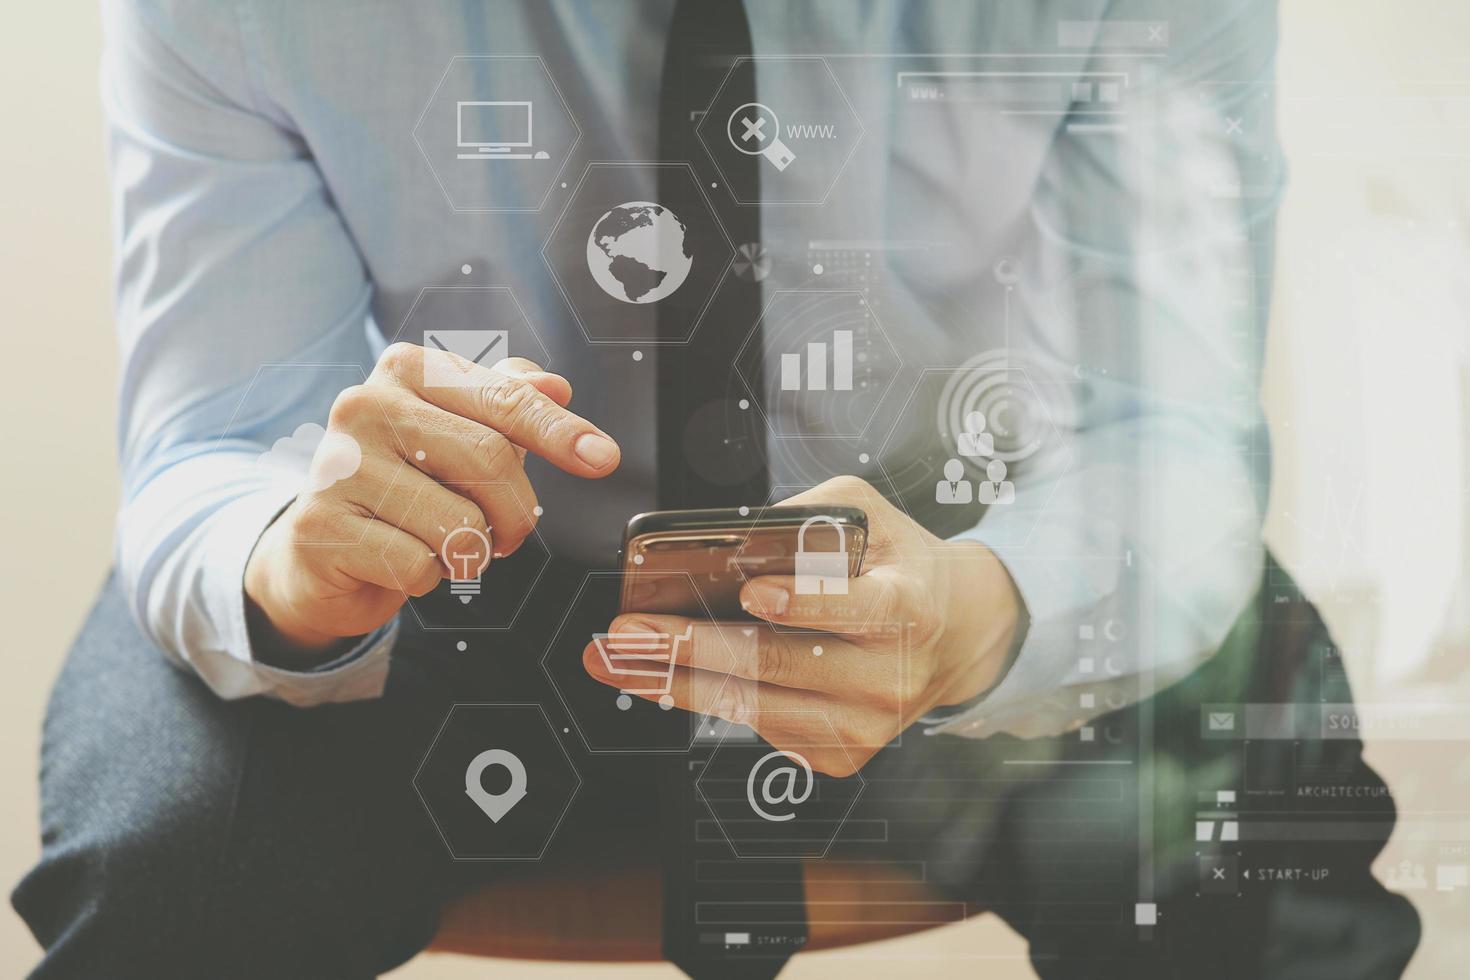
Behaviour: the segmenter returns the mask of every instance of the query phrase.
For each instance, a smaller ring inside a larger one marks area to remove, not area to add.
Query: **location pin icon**
[[[504,749],[490,749],[482,752],[471,761],[465,772],[465,790],[470,799],[496,824],[527,795],[527,776],[525,767],[518,757]],[[510,785],[504,793],[496,794],[486,792],[481,783],[481,776],[486,769],[496,765],[502,766],[509,772],[511,779]]]

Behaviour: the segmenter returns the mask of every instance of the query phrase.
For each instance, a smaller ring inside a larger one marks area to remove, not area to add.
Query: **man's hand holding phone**
[[[617,617],[609,632],[680,634],[693,623],[689,652],[675,668],[671,693],[677,707],[753,726],[773,747],[797,746],[813,767],[833,775],[850,775],[907,727],[935,707],[961,703],[989,689],[1001,675],[1019,623],[1021,602],[1008,573],[992,551],[977,542],[943,542],[889,503],[866,481],[846,476],[829,481],[784,503],[858,506],[870,517],[864,571],[848,581],[847,596],[798,595],[793,575],[752,577],[741,589],[741,607],[769,625],[705,622],[678,616],[630,613]],[[582,656],[589,675],[614,688],[623,682],[609,671],[593,644]],[[865,609],[861,624],[853,621],[852,609]]]
[[[566,408],[573,394],[567,380],[518,357],[487,367],[444,352],[464,373],[464,383],[445,388],[425,384],[424,348],[400,342],[386,349],[366,383],[346,389],[335,399],[327,428],[351,436],[361,447],[362,462],[354,474],[322,490],[299,495],[263,533],[245,568],[245,592],[252,606],[252,639],[263,661],[301,669],[329,659],[345,638],[363,635],[387,622],[408,598],[431,592],[448,573],[438,554],[447,530],[467,524],[490,538],[494,558],[517,550],[535,526],[537,498],[522,465],[527,452],[535,453],[568,473],[589,479],[607,476],[617,468],[621,451],[613,439]],[[355,543],[323,548],[328,541]]]

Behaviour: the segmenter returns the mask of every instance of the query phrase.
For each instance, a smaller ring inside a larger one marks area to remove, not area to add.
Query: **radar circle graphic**
[[[1019,462],[1032,456],[1042,447],[1047,429],[1046,408],[1040,403],[1033,387],[1027,382],[1022,361],[1013,352],[1000,350],[987,352],[969,360],[947,380],[938,402],[937,430],[949,434],[951,443],[965,430],[965,420],[973,411],[983,413],[989,431],[994,435],[994,458],[1007,463]]]

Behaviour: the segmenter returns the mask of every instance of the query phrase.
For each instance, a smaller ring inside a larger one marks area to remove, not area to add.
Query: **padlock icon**
[[[795,555],[795,592],[800,595],[848,595],[848,571],[849,565],[844,526],[831,516],[819,515],[807,519],[800,527],[797,536],[797,551]],[[837,549],[832,551],[808,551],[805,540],[808,529],[815,523],[827,523],[837,530],[838,538]]]

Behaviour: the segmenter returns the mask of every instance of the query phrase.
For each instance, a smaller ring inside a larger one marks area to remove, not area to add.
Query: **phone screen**
[[[846,594],[846,580],[859,574],[867,540],[867,517],[859,508],[832,506],[774,506],[742,514],[736,509],[651,512],[634,517],[625,531],[621,564],[625,576],[621,602],[623,611],[703,616],[706,612],[721,620],[750,618],[740,605],[738,593],[746,580],[761,575],[798,575],[797,592],[841,596]]]

